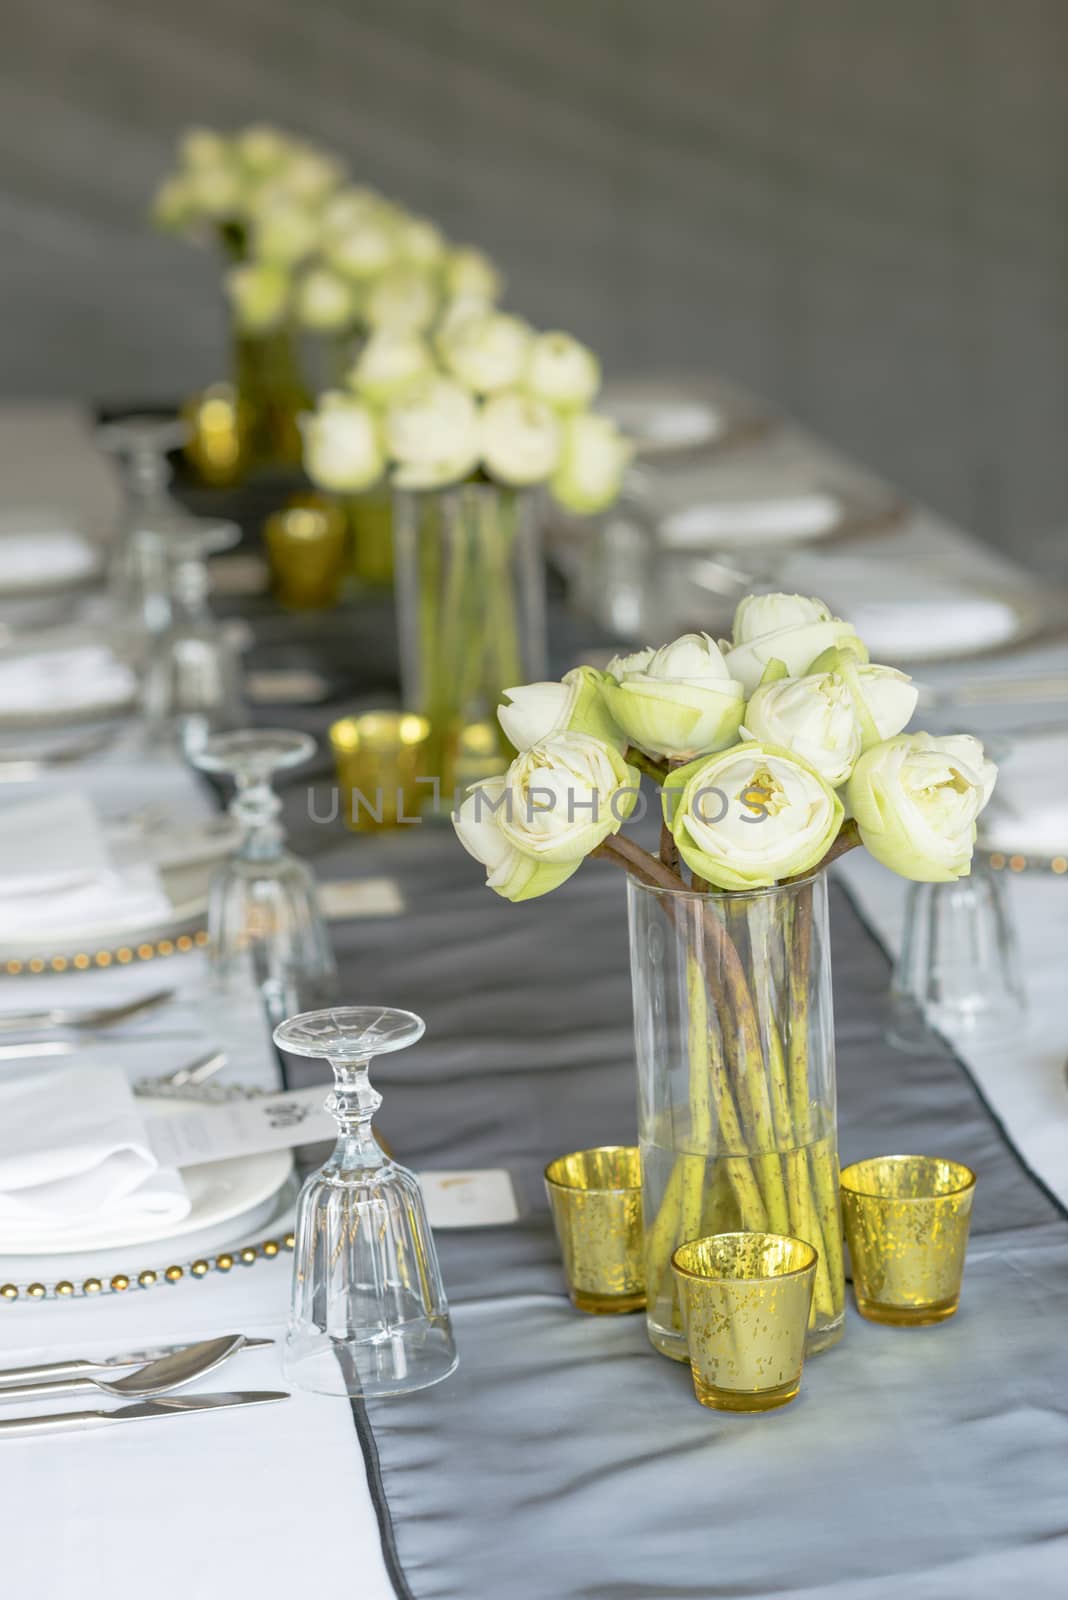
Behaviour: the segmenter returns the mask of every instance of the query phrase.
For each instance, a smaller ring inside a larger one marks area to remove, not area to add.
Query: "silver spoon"
[[[89,1377],[65,1379],[0,1389],[0,1401],[62,1397],[77,1393],[100,1392],[117,1398],[132,1399],[151,1398],[181,1387],[215,1369],[244,1346],[244,1336],[239,1334],[215,1338],[184,1347],[113,1381]]]

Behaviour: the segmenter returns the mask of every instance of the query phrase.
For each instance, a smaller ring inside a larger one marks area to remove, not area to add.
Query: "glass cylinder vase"
[[[705,893],[649,887],[628,878],[628,905],[639,1096],[648,1334],[655,1348],[674,1359],[686,1360],[686,1343],[670,1260],[678,1245],[704,1235],[737,1231],[792,1235],[813,1244],[819,1256],[807,1348],[810,1354],[838,1341],[844,1321],[844,1282],[837,1157],[833,1014],[825,874],[804,881],[748,893]]]
[[[431,724],[424,777],[438,781],[443,809],[465,785],[504,770],[513,754],[497,723],[496,710],[505,689],[546,677],[545,583],[536,495],[483,482],[466,482],[443,490],[398,493],[394,506],[395,588],[405,709],[421,712]]]
[[[235,329],[233,345],[233,385],[243,438],[243,457],[249,467],[290,468],[299,466],[302,458],[302,441],[298,421],[300,414],[312,408],[312,399],[302,375],[294,332],[285,325],[258,335]]]

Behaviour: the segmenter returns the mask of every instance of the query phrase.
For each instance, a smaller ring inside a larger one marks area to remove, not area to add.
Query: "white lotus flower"
[[[525,384],[533,394],[561,411],[582,410],[591,402],[600,384],[600,367],[593,352],[569,335],[562,332],[547,332],[536,337],[530,348]]]
[[[523,750],[561,732],[577,732],[591,735],[622,750],[626,741],[614,723],[601,692],[604,675],[590,666],[581,666],[567,673],[560,682],[538,682],[504,690],[504,702],[497,710],[498,719],[506,736],[517,750]]]
[[[703,634],[687,634],[656,652],[644,651],[610,662],[602,691],[611,715],[632,742],[648,754],[679,759],[722,749],[736,740],[744,706],[742,686],[730,676],[727,664],[714,640]]]
[[[480,423],[481,456],[487,470],[493,478],[502,483],[515,486],[528,486],[543,482],[550,477],[558,461],[561,447],[561,428],[552,408],[518,391],[508,391],[491,396],[483,405]]]
[[[284,164],[290,151],[290,139],[279,130],[267,124],[255,124],[248,127],[238,134],[235,139],[236,152],[241,162],[250,173],[260,177],[276,173]]]
[[[906,879],[930,882],[952,881],[970,872],[978,817],[989,798],[998,774],[995,765],[986,758],[980,741],[968,735],[936,737],[922,732],[902,735],[871,747],[859,758],[847,788],[847,799],[865,847],[882,864]]]
[[[230,140],[209,128],[195,126],[188,129],[179,139],[179,158],[181,165],[189,169],[205,170],[230,164],[231,155]]]
[[[364,309],[367,322],[374,329],[386,329],[404,333],[423,332],[433,321],[437,307],[437,291],[433,280],[425,271],[413,266],[398,266],[388,269],[375,279],[367,295]]]
[[[480,318],[465,318],[454,325],[449,333],[439,333],[439,346],[446,368],[476,394],[487,395],[516,387],[522,378],[530,345],[530,330],[520,319],[500,312],[490,312]]]
[[[446,249],[446,242],[440,229],[429,220],[409,214],[402,214],[396,222],[396,243],[399,256],[406,262],[425,269],[439,266]]]
[[[375,404],[386,404],[434,376],[435,368],[430,348],[418,334],[382,329],[370,334],[346,380],[360,395]]]
[[[477,464],[480,446],[478,410],[471,394],[459,384],[438,376],[421,383],[390,406],[385,424],[390,454],[396,464],[392,480],[400,488],[428,489],[462,481]]]
[[[741,733],[742,739],[762,741],[783,748],[801,758],[834,788],[846,781],[861,751],[861,735],[850,690],[841,677],[831,672],[770,682],[758,687],[746,706]]]
[[[351,281],[323,266],[310,269],[298,280],[295,296],[295,311],[298,322],[303,326],[317,332],[330,333],[343,331],[351,326],[355,313],[354,297]]]
[[[581,413],[565,419],[560,461],[551,483],[551,490],[556,500],[567,509],[581,515],[593,514],[604,509],[618,497],[633,448],[611,419],[592,413]]]
[[[324,253],[329,263],[339,271],[358,280],[367,280],[385,271],[396,259],[396,238],[390,221],[373,212],[356,225],[328,237],[324,244]]]
[[[588,854],[621,826],[633,809],[639,793],[640,775],[609,745],[589,735],[567,732],[541,741],[516,757],[505,776],[474,786],[452,820],[462,845],[488,868],[487,885],[509,900],[524,900],[550,891],[571,876]]]
[[[664,813],[680,853],[692,871],[720,889],[741,891],[760,888],[812,869],[824,857],[837,836],[844,815],[842,803],[831,787],[798,757],[753,740],[693,762],[668,774],[663,791]]]
[[[319,243],[320,227],[318,218],[313,210],[301,202],[279,198],[257,212],[252,225],[252,253],[256,258],[284,266],[295,265],[314,252]]]
[[[300,418],[304,449],[304,464],[310,478],[322,488],[339,493],[356,493],[371,487],[383,473],[385,461],[377,420],[370,408],[351,396],[332,391],[321,396],[317,411]]]
[[[291,281],[288,272],[275,264],[249,261],[234,267],[226,274],[225,286],[239,330],[251,334],[262,334],[273,330],[285,320],[289,307]]]
[[[490,258],[481,251],[472,247],[461,247],[451,250],[446,261],[445,278],[447,295],[455,297],[473,296],[492,303],[499,299],[503,284],[499,272]]]
[[[824,652],[848,640],[860,659],[866,660],[866,654],[850,624],[833,616],[824,602],[796,595],[768,594],[748,596],[741,601],[735,613],[733,629],[733,646],[726,657],[732,674],[742,682],[748,695],[754,693],[769,662],[777,660],[784,664],[788,677],[805,676]]]

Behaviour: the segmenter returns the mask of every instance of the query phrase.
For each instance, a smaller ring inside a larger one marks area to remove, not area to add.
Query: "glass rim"
[[[954,1198],[975,1188],[978,1177],[971,1168],[953,1158],[910,1154],[893,1154],[863,1158],[841,1169],[839,1177],[840,1187],[852,1195],[862,1198],[898,1203],[919,1204]],[[924,1195],[897,1195],[869,1187],[861,1187],[855,1182],[847,1182],[847,1175],[875,1163],[898,1165],[919,1162],[939,1163],[965,1176],[956,1186],[939,1193]]]
[[[550,1169],[578,1157],[586,1157],[595,1155],[624,1153],[640,1156],[640,1145],[611,1145],[592,1147],[571,1151],[553,1158],[548,1162],[543,1170],[545,1184],[564,1193],[597,1194],[627,1194],[641,1191],[642,1183],[640,1173],[637,1182],[622,1184],[580,1185],[563,1181],[550,1175]]]
[[[670,1257],[672,1269],[680,1275],[705,1283],[771,1283],[802,1275],[814,1270],[819,1260],[819,1253],[811,1243],[797,1236],[758,1231],[735,1230],[727,1232],[700,1236],[679,1245]],[[801,1247],[809,1252],[809,1259],[802,1264],[784,1271],[760,1276],[731,1276],[696,1271],[677,1260],[681,1252],[695,1245],[709,1243],[715,1240],[734,1240],[757,1239],[782,1242]]]
[[[761,887],[749,889],[728,890],[711,888],[707,890],[696,890],[684,887],[674,888],[654,883],[647,883],[628,873],[628,887],[653,896],[669,897],[676,900],[692,900],[706,903],[714,901],[732,901],[762,898],[807,887],[826,877],[827,867],[816,867],[804,875]]]

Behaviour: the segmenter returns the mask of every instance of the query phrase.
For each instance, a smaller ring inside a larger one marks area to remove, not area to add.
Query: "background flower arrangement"
[[[741,601],[727,642],[696,634],[612,660],[604,672],[580,666],[558,683],[527,684],[508,691],[498,717],[519,754],[506,772],[469,789],[453,819],[460,842],[486,869],[489,888],[515,902],[550,892],[571,877],[589,855],[610,860],[628,872],[636,1036],[640,1076],[649,1328],[654,1343],[668,1355],[685,1352],[668,1261],[676,1245],[703,1232],[738,1228],[794,1234],[820,1252],[810,1338],[815,1349],[833,1342],[841,1330],[844,1296],[838,1185],[829,968],[824,956],[825,866],[857,844],[906,879],[947,882],[969,873],[979,817],[997,772],[976,738],[904,732],[918,697],[908,675],[870,662],[853,629],[817,599],[761,594]],[[663,820],[655,856],[620,831],[637,806],[642,773],[658,784]]]

